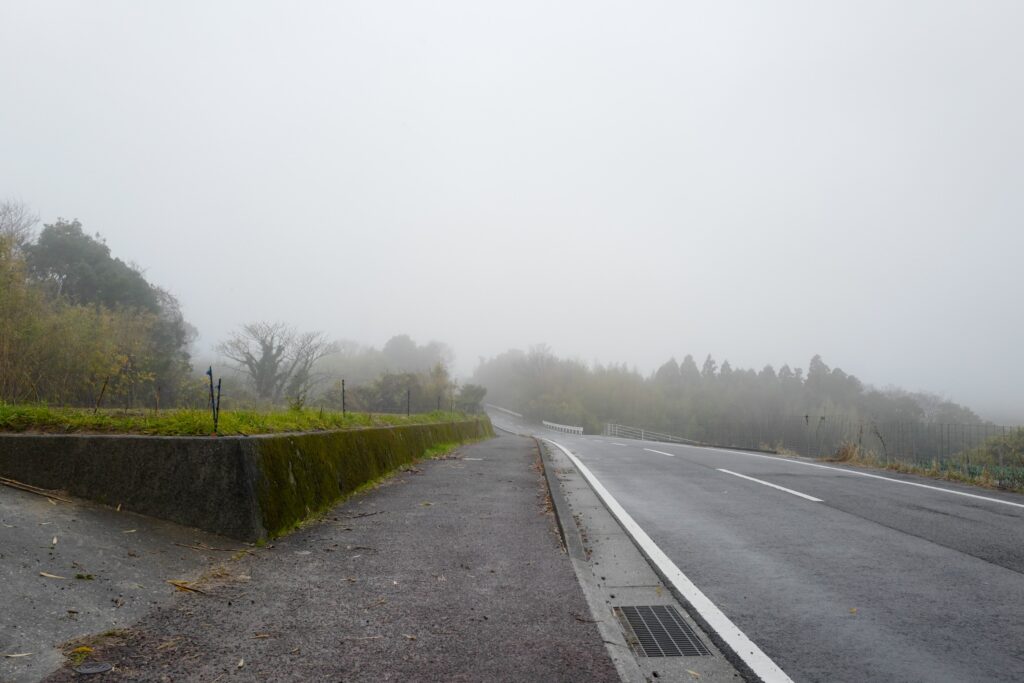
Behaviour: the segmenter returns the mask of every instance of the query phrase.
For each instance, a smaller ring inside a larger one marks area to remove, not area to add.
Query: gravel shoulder
[[[126,631],[88,640],[93,659],[114,664],[114,671],[89,680],[218,680],[619,681],[559,539],[534,441],[520,437],[502,436],[462,449],[445,458],[422,462],[334,508],[326,517],[266,547],[224,563],[192,586],[203,592],[182,592],[157,607]],[[52,681],[78,680],[67,667],[50,676]]]

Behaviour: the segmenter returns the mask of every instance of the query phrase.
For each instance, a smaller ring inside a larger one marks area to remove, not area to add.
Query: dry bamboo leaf
[[[189,586],[186,582],[182,581],[167,580],[167,583],[171,584],[178,590],[188,592],[192,592],[202,594],[207,594],[206,592],[200,589]]]

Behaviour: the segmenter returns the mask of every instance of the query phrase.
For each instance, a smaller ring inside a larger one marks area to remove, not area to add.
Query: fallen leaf
[[[237,668],[241,669],[242,668],[244,667],[245,663],[244,657],[243,659],[238,660]]]
[[[408,634],[403,634],[406,639],[414,641],[417,640],[417,636]]]
[[[695,679],[698,679],[702,676],[697,672],[692,670],[686,669],[686,671],[691,677]]]
[[[75,575],[75,579],[84,580],[94,580],[94,576],[91,574],[79,573]]]
[[[92,647],[86,646],[81,646],[71,650],[71,654],[85,654],[90,653],[94,651]]]
[[[136,533],[137,529],[130,529],[128,530],[124,530],[121,532],[125,534]]]
[[[54,536],[51,544],[52,546],[56,546],[58,542],[58,540],[57,536]]]
[[[34,653],[17,653],[15,654],[4,654],[3,656],[7,658],[18,658],[30,656]]]
[[[39,572],[39,575],[43,577],[57,579],[66,579],[66,577],[56,575],[45,572]]]
[[[858,610],[857,608],[850,608],[849,611],[851,615],[856,615]]]
[[[182,581],[167,580],[167,584],[168,583],[174,586],[177,590],[198,593],[203,594],[207,594],[206,592],[200,589],[189,586],[186,582]]]
[[[116,507],[116,511],[120,512],[121,510],[122,505],[119,503]]]
[[[266,639],[272,637],[270,633],[257,633],[252,636],[253,639]]]

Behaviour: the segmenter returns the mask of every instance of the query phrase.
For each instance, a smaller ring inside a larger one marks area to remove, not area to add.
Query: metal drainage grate
[[[658,605],[656,606],[625,606],[613,608],[616,614],[627,630],[628,639],[637,656],[658,657],[691,656],[701,656],[712,655],[709,650],[673,606]]]

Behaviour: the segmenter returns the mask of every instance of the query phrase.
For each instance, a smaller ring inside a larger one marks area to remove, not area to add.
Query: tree
[[[17,253],[34,239],[34,227],[38,222],[39,218],[24,202],[8,200],[0,204],[0,239],[8,240],[11,249]]]
[[[285,323],[254,322],[243,326],[217,347],[219,353],[235,363],[240,371],[247,374],[258,399],[278,404],[285,396],[300,404],[304,401],[307,393],[314,382],[313,368],[316,362],[333,349],[321,332],[298,333]]]
[[[50,287],[54,296],[63,297],[74,304],[96,304],[111,308],[122,306],[158,313],[160,308],[159,298],[154,288],[148,283],[139,270],[112,256],[109,248],[101,238],[85,235],[80,222],[60,219],[55,223],[45,226],[36,243],[26,247],[31,275],[38,281]]]
[[[711,355],[709,354],[704,362],[701,374],[704,379],[711,379],[715,377],[717,370],[717,364]]]

